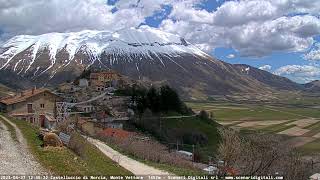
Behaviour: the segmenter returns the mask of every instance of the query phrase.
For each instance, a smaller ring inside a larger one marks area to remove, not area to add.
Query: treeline
[[[145,110],[150,109],[154,114],[174,112],[183,115],[188,115],[193,114],[193,111],[184,104],[175,90],[174,90],[167,85],[162,86],[158,89],[154,87],[148,88],[140,87],[135,84],[132,88],[119,90],[115,93],[118,94],[130,96],[133,103],[135,109],[138,114],[144,114]]]

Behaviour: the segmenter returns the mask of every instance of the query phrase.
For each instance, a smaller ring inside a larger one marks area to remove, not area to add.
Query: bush
[[[207,111],[201,110],[198,116],[200,120],[204,121],[205,122],[210,124],[210,122],[211,124],[213,120],[209,117],[212,115],[208,116],[210,115],[206,112]]]

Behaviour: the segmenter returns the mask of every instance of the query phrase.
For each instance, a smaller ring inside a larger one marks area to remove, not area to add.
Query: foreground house
[[[41,127],[50,129],[55,126],[56,122],[55,116],[56,106],[56,102],[62,101],[62,98],[56,95],[47,89],[30,89],[17,94],[14,96],[4,98],[0,100],[0,106],[3,112],[5,112],[9,115],[16,118],[28,121],[32,123]]]

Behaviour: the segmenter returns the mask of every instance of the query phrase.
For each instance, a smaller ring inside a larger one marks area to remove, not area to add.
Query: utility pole
[[[162,131],[162,122],[161,117],[159,117],[160,125],[160,134]]]
[[[176,146],[176,150],[179,151],[179,148],[178,141],[177,139]]]
[[[192,161],[194,162],[195,161],[194,156],[195,151],[194,148],[194,143],[192,146],[193,151],[192,149],[193,153],[192,151]]]
[[[213,157],[209,156],[209,166],[213,165],[212,164],[212,158]]]

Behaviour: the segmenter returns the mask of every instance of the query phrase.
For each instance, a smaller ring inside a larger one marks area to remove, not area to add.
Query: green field
[[[274,106],[259,104],[255,105],[249,104],[248,105],[244,104],[220,103],[202,103],[188,102],[187,105],[196,111],[205,110],[213,113],[217,121],[236,120],[289,120],[306,118],[310,117],[315,118],[320,118],[320,109],[315,108],[297,107],[282,107]]]
[[[320,139],[317,139],[298,148],[299,152],[300,152],[305,155],[316,154],[320,152]]]
[[[106,156],[94,146],[88,143],[85,139],[78,135],[75,138],[80,144],[82,148],[81,153],[77,154],[65,147],[61,148],[43,148],[42,146],[43,142],[38,138],[38,128],[32,125],[25,121],[13,119],[9,119],[16,124],[21,131],[27,142],[31,152],[42,165],[51,172],[57,175],[130,175],[131,173],[119,166],[114,162]]]
[[[310,108],[305,108],[299,107],[301,108],[292,107],[288,108],[290,107],[277,107],[278,110],[285,111],[289,113],[299,114],[300,115],[300,119],[303,118],[311,117],[314,118],[320,118],[320,108],[316,108],[308,107]],[[306,117],[303,117],[304,116]]]

